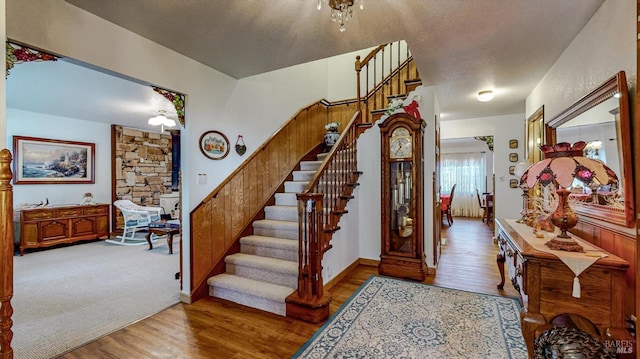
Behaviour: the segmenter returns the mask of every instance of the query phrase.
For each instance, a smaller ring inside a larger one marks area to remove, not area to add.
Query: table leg
[[[172,246],[173,244],[173,233],[169,233],[167,237],[167,241],[169,249],[169,254],[173,254]]]
[[[149,250],[152,250],[153,248],[152,242],[151,239],[152,232],[150,231],[149,231],[146,236],[146,239],[149,245]]]
[[[506,260],[503,254],[499,253],[497,256],[496,260],[499,271],[501,278],[501,282],[497,285],[497,289],[502,290],[503,290],[504,286],[505,279],[504,266]]]

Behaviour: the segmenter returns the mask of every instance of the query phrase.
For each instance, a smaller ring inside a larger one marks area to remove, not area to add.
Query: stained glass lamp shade
[[[556,209],[551,215],[551,220],[554,225],[560,228],[561,233],[545,244],[551,248],[572,251],[582,251],[582,247],[572,238],[567,234],[568,230],[577,224],[578,218],[569,205],[568,198],[570,193],[566,188],[571,186],[575,178],[588,186],[601,185],[618,185],[618,179],[615,173],[600,160],[583,157],[583,152],[586,146],[585,141],[579,141],[572,145],[566,142],[559,143],[553,146],[549,145],[540,146],[544,159],[532,165],[522,174],[520,182],[521,186],[525,185],[531,189],[537,182],[544,186],[552,185],[559,187],[556,191],[558,195],[558,205]]]

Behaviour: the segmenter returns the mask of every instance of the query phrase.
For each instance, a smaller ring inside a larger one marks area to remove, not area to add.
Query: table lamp
[[[549,145],[543,145],[539,147],[543,153],[544,159],[528,167],[521,177],[520,184],[526,184],[531,189],[537,182],[544,186],[552,185],[557,186],[558,204],[556,209],[551,215],[551,221],[562,232],[545,244],[552,249],[582,252],[583,248],[571,237],[567,234],[568,230],[577,224],[578,218],[569,205],[568,198],[570,193],[566,188],[571,186],[574,180],[577,179],[587,185],[598,183],[605,185],[617,184],[618,180],[616,174],[600,160],[583,157],[583,151],[586,145],[585,141],[579,141],[572,145],[566,142],[559,143],[553,146]]]

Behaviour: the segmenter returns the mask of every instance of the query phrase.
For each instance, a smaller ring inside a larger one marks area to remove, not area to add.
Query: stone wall
[[[151,206],[159,206],[161,194],[171,193],[172,175],[172,141],[170,133],[161,134],[113,125],[115,155],[114,156],[115,163],[114,172],[116,183],[115,193],[116,199],[127,199],[137,204]]]

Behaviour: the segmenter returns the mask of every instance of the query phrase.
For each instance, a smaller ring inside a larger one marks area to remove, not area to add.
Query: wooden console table
[[[533,358],[533,344],[536,330],[550,323],[553,319],[562,314],[579,315],[589,320],[599,331],[598,335],[604,335],[609,328],[618,330],[625,327],[624,299],[625,281],[624,275],[630,263],[595,246],[598,251],[593,253],[606,253],[606,257],[600,258],[579,274],[579,299],[573,291],[575,274],[557,255],[540,250],[535,249],[531,243],[539,243],[534,234],[532,228],[522,224],[517,224],[514,220],[496,219],[496,225],[499,250],[497,261],[502,280],[497,289],[502,289],[505,281],[505,265],[511,282],[519,293],[522,306],[521,315],[522,331],[529,350],[529,356]],[[552,234],[546,233],[547,240],[551,238]],[[584,256],[591,256],[588,251]]]
[[[25,249],[47,247],[60,244],[86,240],[92,240],[109,236],[109,204],[96,204],[94,205],[70,205],[52,206],[29,209],[21,209],[20,214],[20,254],[23,255]]]

